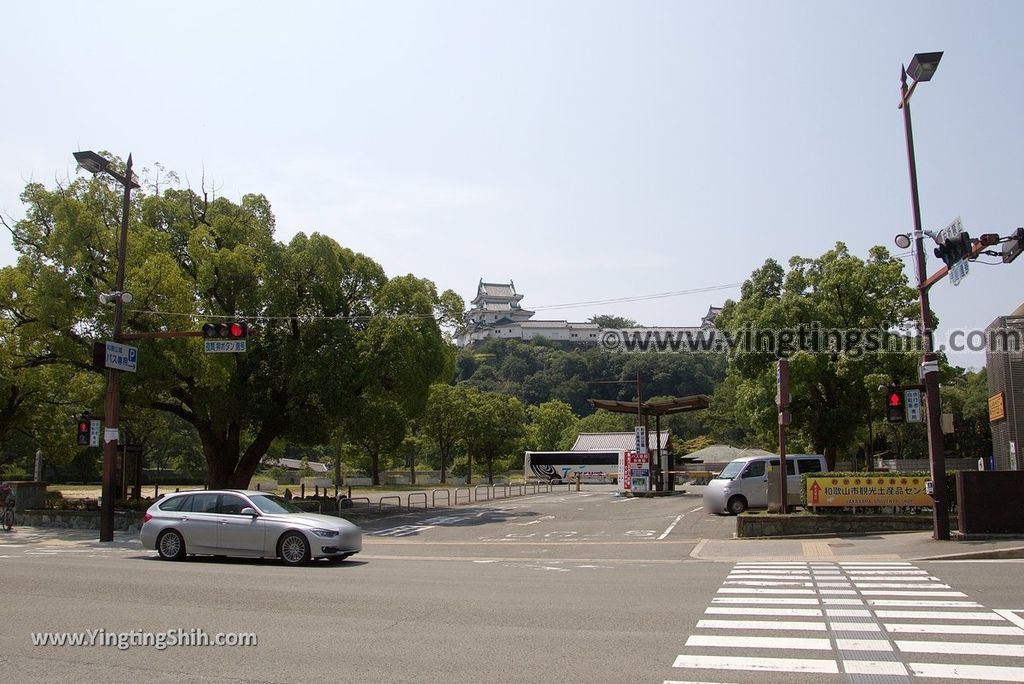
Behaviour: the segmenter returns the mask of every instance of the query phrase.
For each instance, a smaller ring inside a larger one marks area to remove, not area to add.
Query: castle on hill
[[[554,320],[534,319],[535,311],[523,308],[521,302],[524,296],[516,292],[514,282],[502,283],[488,283],[481,279],[475,297],[471,302],[471,308],[464,313],[463,319],[464,329],[455,342],[461,347],[492,338],[530,340],[542,338],[548,340],[590,345],[600,344],[602,330],[598,324],[587,322],[573,322],[561,319]],[[713,321],[722,308],[711,306],[701,321],[700,326],[691,328],[667,327],[643,327],[634,330],[657,331],[665,333],[686,330],[694,331],[704,328],[713,327]]]

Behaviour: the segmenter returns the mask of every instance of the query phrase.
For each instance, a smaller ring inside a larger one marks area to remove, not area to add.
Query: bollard
[[[576,491],[579,492],[581,491],[581,474],[577,472],[576,479]]]
[[[300,487],[300,498],[305,498],[305,484],[301,482]]]

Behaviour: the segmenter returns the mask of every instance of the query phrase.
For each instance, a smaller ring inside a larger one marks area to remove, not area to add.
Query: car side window
[[[204,494],[196,494],[192,496],[191,512],[202,513],[217,513],[217,504],[218,494]]]
[[[750,463],[747,467],[742,476],[744,478],[764,477],[765,473],[765,461],[756,461]]]
[[[817,459],[800,459],[800,472],[803,473],[822,472],[821,462]]]
[[[248,505],[243,498],[236,495],[226,494],[221,497],[220,512],[222,514],[235,515],[240,515],[242,509]]]
[[[175,511],[188,510],[188,508],[182,505],[191,497],[187,496],[177,496],[168,498],[159,505],[160,510],[165,511]]]

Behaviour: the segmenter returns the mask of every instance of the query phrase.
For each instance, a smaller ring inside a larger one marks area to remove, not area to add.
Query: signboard
[[[650,488],[650,455],[646,453],[632,452],[625,452],[622,459],[621,479],[623,492],[647,492]]]
[[[931,507],[934,501],[926,492],[927,477],[915,477],[892,474],[877,476],[834,477],[828,476],[807,476],[806,481],[808,505],[812,507],[859,507],[878,506]]]
[[[137,364],[138,352],[137,348],[108,341],[105,344],[105,367],[134,373],[137,369]]]
[[[89,447],[96,447],[100,446],[101,422],[99,419],[90,419],[89,442]]]
[[[940,244],[948,239],[952,240],[956,240],[964,230],[961,218],[958,217],[939,232],[937,240]],[[969,269],[967,259],[962,259],[949,268],[949,276],[952,285],[957,286],[963,278],[967,276]]]
[[[635,429],[635,433],[636,451],[640,453],[647,453],[646,434],[646,428],[643,426],[637,426]]]
[[[1005,419],[1005,401],[1004,394],[1001,392],[988,398],[988,406],[990,423]]]
[[[106,427],[103,431],[103,438],[105,443],[115,442],[119,442],[119,429]]]
[[[906,422],[911,423],[919,423],[923,421],[921,390],[917,389],[904,389],[904,400],[906,416]]]
[[[246,340],[205,340],[204,351],[208,353],[237,353],[246,351]]]

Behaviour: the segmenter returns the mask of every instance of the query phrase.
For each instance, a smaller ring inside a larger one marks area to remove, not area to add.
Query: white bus
[[[625,452],[620,450],[596,451],[525,452],[524,477],[536,477],[554,484],[565,482],[575,482],[577,475],[584,483],[613,483],[617,481],[619,470],[620,460]]]

